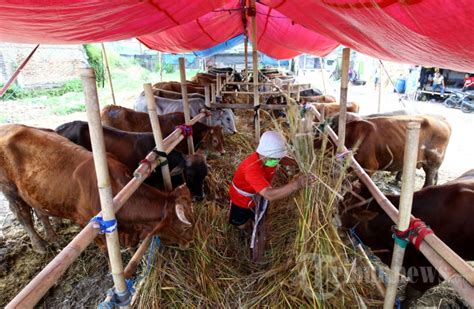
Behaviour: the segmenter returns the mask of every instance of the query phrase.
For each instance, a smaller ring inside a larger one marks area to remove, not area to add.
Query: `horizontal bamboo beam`
[[[246,109],[253,110],[254,106],[250,104],[213,104],[212,107],[215,108],[222,108],[241,109]],[[261,104],[259,109],[270,110],[283,110],[287,109],[287,105],[279,104]]]
[[[235,95],[242,94],[247,94],[245,95],[252,94],[253,96],[254,92],[252,91],[221,91],[221,94],[237,94]],[[276,91],[269,91],[267,92],[259,92],[259,95],[272,95],[281,94],[280,92]]]

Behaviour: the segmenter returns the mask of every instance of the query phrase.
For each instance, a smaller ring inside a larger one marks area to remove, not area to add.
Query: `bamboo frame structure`
[[[210,86],[208,85],[206,85],[204,90],[205,94],[205,105],[209,110],[211,109],[210,92]],[[210,126],[212,121],[211,116],[208,116],[207,119],[207,125],[209,125]]]
[[[104,43],[101,43],[102,51],[103,53],[106,66],[107,75],[109,80],[109,84],[110,86],[113,105],[116,105],[115,92],[114,94],[113,83],[109,65],[108,59]]]
[[[427,234],[421,244],[419,250],[435,268],[445,280],[449,281],[450,283],[460,295],[469,305],[474,306],[474,271],[472,267],[461,258],[434,234]],[[384,195],[373,182],[365,171],[356,160],[352,156],[350,164],[359,178],[367,187],[373,196],[393,222],[398,223],[398,211],[388,199]],[[339,141],[338,137],[332,129],[328,126],[327,130],[332,141],[337,145]],[[314,109],[314,113],[319,122],[322,120],[319,112]],[[348,149],[344,147],[344,152]]]
[[[182,100],[183,102],[183,110],[185,119],[185,123],[186,125],[190,125],[190,118],[191,120],[190,113],[188,96],[186,78],[185,65],[185,61],[184,57],[180,57],[179,60],[180,77],[181,81]],[[188,149],[188,153],[190,154],[194,154],[193,136],[189,136],[187,137]]]
[[[417,163],[420,128],[420,122],[410,122],[407,126],[407,134],[405,146],[402,179],[402,184],[399,208],[399,217],[397,227],[398,230],[403,231],[407,230],[410,224],[410,216],[411,212],[415,181],[416,163]],[[396,296],[400,273],[404,257],[405,249],[395,242],[386,293],[384,301],[384,309],[389,309],[393,308]]]
[[[343,151],[344,147],[345,139],[346,119],[347,107],[348,78],[348,74],[350,57],[350,48],[344,48],[342,53],[341,78],[340,103],[340,108],[338,130],[339,142],[337,146],[337,150],[339,153]]]
[[[324,70],[324,58],[322,57],[320,57],[321,71],[320,69],[322,79],[324,94],[327,94],[327,90],[326,86]]]
[[[213,108],[223,108],[240,109],[244,109],[253,110],[253,106],[250,104],[240,103],[242,104],[221,104],[217,103],[219,104],[213,104]],[[259,109],[272,110],[284,110],[288,108],[289,107],[285,104],[261,104]]]
[[[81,69],[81,78],[83,83],[87,117],[90,130],[90,137],[99,192],[101,207],[104,221],[112,220],[116,220],[113,208],[113,196],[107,162],[106,152],[100,116],[100,111],[97,92],[95,72],[92,68]],[[119,294],[127,291],[123,270],[123,264],[120,250],[120,246],[117,229],[115,231],[105,234],[112,275],[115,288]],[[129,308],[129,305],[123,308]]]

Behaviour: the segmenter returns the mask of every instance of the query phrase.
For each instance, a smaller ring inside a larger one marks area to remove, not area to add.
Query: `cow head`
[[[211,126],[209,131],[206,134],[202,140],[200,145],[200,149],[205,150],[207,150],[211,152],[215,152],[219,153],[222,155],[226,154],[225,153],[224,144],[224,139],[222,131],[222,127],[219,125],[215,125],[217,126]]]
[[[171,176],[178,175],[182,173],[184,176],[186,184],[192,195],[193,202],[203,200],[205,196],[203,189],[204,180],[208,173],[208,170],[205,155],[197,153],[192,155],[184,155],[184,160],[176,167],[171,171]]]
[[[153,234],[159,234],[162,241],[166,244],[179,244],[179,246],[185,248],[189,246],[193,239],[193,219],[194,219],[190,192],[188,188],[183,185],[172,191],[168,200],[168,203],[165,209],[164,219],[167,224],[161,227],[159,231],[153,231]]]
[[[234,114],[231,109],[224,109],[220,110],[217,110],[212,112],[212,123],[215,125],[221,125],[224,129],[224,133],[230,133],[234,134],[238,132],[237,131],[235,123],[235,118]]]

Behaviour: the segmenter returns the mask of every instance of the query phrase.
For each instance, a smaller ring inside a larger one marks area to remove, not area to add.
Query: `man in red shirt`
[[[267,131],[262,135],[256,151],[251,154],[238,166],[229,189],[231,205],[230,212],[229,223],[240,228],[244,228],[249,219],[254,216],[253,208],[255,205],[255,198],[259,195],[270,202],[276,200],[287,197],[298,189],[303,187],[307,181],[314,181],[313,177],[300,176],[282,187],[274,188],[271,185],[277,166],[286,155],[286,143],[285,139],[279,132],[273,131]]]

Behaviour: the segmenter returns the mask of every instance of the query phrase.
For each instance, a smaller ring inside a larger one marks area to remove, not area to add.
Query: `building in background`
[[[23,69],[17,79],[15,83],[22,88],[28,89],[33,88],[45,88],[60,87],[67,81],[73,79],[78,79],[79,73],[79,69],[87,66],[87,58],[84,49],[82,45],[41,45]],[[30,53],[34,49],[35,45],[31,44],[22,44],[0,43],[0,84],[5,84],[8,79],[12,76],[16,69]]]

